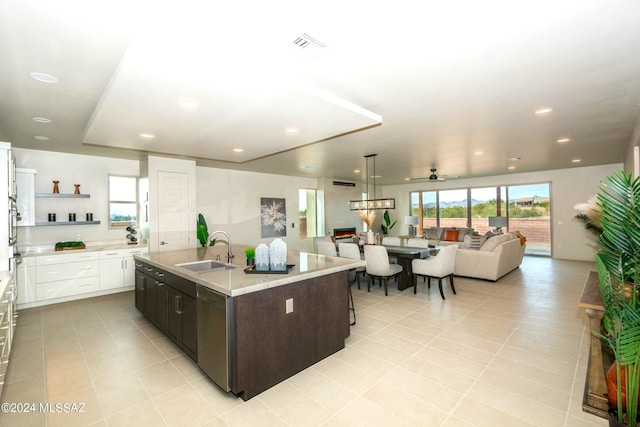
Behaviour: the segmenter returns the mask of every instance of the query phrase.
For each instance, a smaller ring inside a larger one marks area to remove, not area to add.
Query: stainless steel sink
[[[196,273],[203,273],[222,270],[227,270],[237,268],[237,266],[230,264],[223,263],[218,261],[210,260],[203,261],[198,261],[186,263],[176,264],[176,266],[189,270]]]

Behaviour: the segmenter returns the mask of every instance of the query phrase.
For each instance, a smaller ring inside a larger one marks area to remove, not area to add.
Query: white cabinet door
[[[16,273],[17,279],[17,287],[18,291],[17,296],[17,304],[31,303],[36,301],[36,283],[35,262],[35,258],[24,257],[21,263],[18,265]]]
[[[124,275],[123,268],[124,258],[118,256],[113,258],[101,259],[100,262],[100,290],[120,288],[124,286]]]

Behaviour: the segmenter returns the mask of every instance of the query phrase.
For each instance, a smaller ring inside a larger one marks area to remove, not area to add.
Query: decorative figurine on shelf
[[[126,235],[127,241],[128,239],[128,244],[137,244],[138,242],[137,237],[135,236],[137,232],[133,225],[127,227],[126,230],[129,233]]]
[[[74,194],[81,194],[80,191],[80,184],[74,184],[75,188]]]
[[[58,186],[59,182],[58,180],[54,180],[53,183],[54,185],[53,190],[53,194],[59,194],[59,188]]]

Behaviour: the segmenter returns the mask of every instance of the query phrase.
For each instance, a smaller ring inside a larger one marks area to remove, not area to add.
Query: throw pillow
[[[427,229],[423,229],[423,235],[427,234],[426,235],[426,238],[430,240],[440,240],[439,229],[436,227],[431,227]]]
[[[481,248],[484,243],[485,243],[486,239],[485,237],[478,234],[471,234],[473,235],[469,235],[465,236],[465,243],[468,237],[469,241],[469,249],[478,250]]]
[[[453,242],[458,242],[458,238],[459,230],[455,229],[447,229],[445,232],[444,239],[442,240]]]
[[[506,234],[502,234],[491,237],[483,244],[480,250],[485,251],[492,251],[498,247],[502,243],[513,239],[516,237],[512,234],[508,233]]]
[[[462,228],[457,231],[459,231],[458,236],[458,242],[463,242],[465,237],[466,236],[473,233],[473,229],[471,228]]]
[[[524,245],[526,242],[527,238],[518,231],[516,231],[512,234],[515,234],[520,240],[521,245]]]

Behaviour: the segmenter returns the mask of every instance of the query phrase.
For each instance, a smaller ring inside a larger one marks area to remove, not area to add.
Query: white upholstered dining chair
[[[384,283],[385,295],[388,295],[388,279],[395,277],[403,272],[403,266],[396,264],[390,264],[387,250],[384,246],[374,245],[364,245],[364,251],[366,263],[366,271],[368,278],[367,284],[369,292],[371,281],[377,277],[381,282],[384,278]]]
[[[453,277],[456,255],[458,249],[458,245],[448,245],[441,248],[437,255],[424,259],[413,259],[412,264],[413,282],[415,295],[417,287],[417,277],[421,276],[427,279],[428,283],[428,288],[430,288],[430,282],[432,278],[438,279],[439,290],[443,301],[445,298],[442,286],[442,281],[445,277],[449,279],[451,290],[456,294]]]
[[[318,241],[316,242],[317,248],[317,253],[324,255],[331,256],[337,256],[336,249],[336,247],[334,243],[330,241]]]
[[[354,243],[338,243],[338,252],[340,257],[348,258],[353,259],[362,259],[360,251],[358,245]],[[359,289],[360,289],[360,276],[364,277],[366,269],[365,267],[357,267],[355,270],[355,276],[354,281],[356,281]]]

